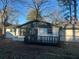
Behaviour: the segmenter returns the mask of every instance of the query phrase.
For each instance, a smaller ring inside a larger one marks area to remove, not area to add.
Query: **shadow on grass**
[[[52,43],[37,43],[33,42],[35,43],[29,42],[26,43],[25,41],[24,44],[29,45],[33,45],[44,46],[50,46],[57,47],[61,47],[61,44],[59,43],[54,44]]]

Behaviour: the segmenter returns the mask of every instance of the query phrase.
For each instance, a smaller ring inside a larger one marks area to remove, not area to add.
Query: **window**
[[[48,34],[52,34],[52,28],[48,28],[47,32],[48,30]]]

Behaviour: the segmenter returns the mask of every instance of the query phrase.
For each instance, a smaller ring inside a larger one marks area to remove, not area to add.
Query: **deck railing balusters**
[[[56,44],[58,41],[58,37],[54,36],[39,36],[39,40],[37,41],[44,43],[51,43]]]
[[[37,43],[45,43],[49,44],[50,43],[55,44],[59,42],[58,36],[38,36],[37,39],[33,36],[29,36],[28,38],[28,42]]]

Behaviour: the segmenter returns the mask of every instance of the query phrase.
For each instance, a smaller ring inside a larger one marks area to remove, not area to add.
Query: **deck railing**
[[[46,44],[51,43],[55,44],[59,43],[59,37],[57,36],[39,36],[35,37],[33,36],[29,36],[28,41],[28,42],[37,43],[48,43]]]
[[[54,43],[54,44],[58,43],[59,39],[58,36],[38,36],[38,41],[37,39],[38,42],[47,43]]]
[[[27,40],[27,42],[40,43],[51,43],[56,44],[61,42],[59,41],[67,41],[66,39],[68,39],[68,41],[74,41],[76,42],[79,41],[78,38],[79,40],[79,36],[73,37],[76,39],[72,39],[74,38],[70,36],[63,37],[65,36],[59,37],[61,36],[28,36],[26,40]]]

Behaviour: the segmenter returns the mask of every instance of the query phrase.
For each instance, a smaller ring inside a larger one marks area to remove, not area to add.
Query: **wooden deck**
[[[29,38],[28,36],[26,40],[25,38],[26,43],[33,43],[46,44],[51,44],[55,45],[59,43],[60,39],[59,41],[59,37],[55,36],[39,36],[35,37],[33,36],[29,36]]]

